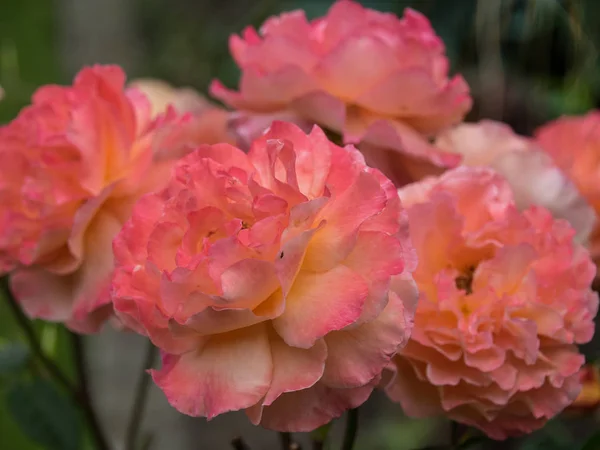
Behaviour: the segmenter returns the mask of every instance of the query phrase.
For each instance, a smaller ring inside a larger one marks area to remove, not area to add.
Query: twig
[[[146,404],[147,402],[150,383],[150,377],[146,372],[147,368],[151,368],[156,357],[156,347],[148,339],[142,370],[138,379],[135,392],[134,400],[131,411],[127,428],[125,441],[126,445],[126,450],[135,450]]]
[[[353,450],[354,445],[356,438],[358,427],[358,408],[355,408],[348,411],[347,417],[346,428],[343,442],[341,450]]]
[[[87,373],[83,343],[83,340],[81,336],[71,332],[75,364],[77,375],[77,385],[76,396],[85,416],[97,446],[98,450],[108,450],[110,447],[104,434],[101,427],[100,422],[93,408],[89,387]]]

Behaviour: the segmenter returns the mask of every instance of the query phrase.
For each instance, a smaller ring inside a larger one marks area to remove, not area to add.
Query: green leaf
[[[14,420],[28,437],[48,449],[55,450],[77,450],[81,449],[82,431],[80,419],[73,405],[57,389],[51,382],[39,378],[30,383],[17,383],[7,392],[7,403],[8,409]]]
[[[600,450],[600,432],[594,434],[584,445],[581,450]]]
[[[17,372],[25,367],[29,358],[29,352],[27,347],[23,344],[19,342],[7,342],[9,343],[0,344],[0,375],[4,375]]]

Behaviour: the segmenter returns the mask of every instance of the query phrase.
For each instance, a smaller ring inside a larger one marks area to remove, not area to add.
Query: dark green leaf
[[[600,450],[600,432],[598,432],[589,439],[584,445],[581,450]]]
[[[4,375],[16,372],[25,367],[29,357],[29,352],[26,346],[19,342],[10,342],[0,346],[0,375]]]
[[[82,429],[80,420],[74,407],[64,395],[60,393],[54,385],[44,379],[37,379],[30,383],[22,383],[16,384],[7,392],[7,406],[14,420],[28,437],[48,449],[57,450],[79,450],[81,446]]]

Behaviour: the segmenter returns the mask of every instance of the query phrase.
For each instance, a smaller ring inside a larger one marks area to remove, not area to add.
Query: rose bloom
[[[244,409],[252,422],[275,430],[304,431],[315,429],[366,400],[393,354],[406,343],[411,328],[417,293],[410,273],[417,262],[409,240],[406,217],[394,186],[376,170],[366,167],[360,154],[352,147],[341,148],[329,142],[322,131],[316,127],[308,136],[294,125],[275,121],[269,131],[253,144],[248,155],[227,143],[202,147],[178,162],[168,186],[162,191],[143,197],[114,243],[117,267],[113,287],[114,306],[122,320],[163,350],[163,368],[152,373],[155,383],[164,391],[170,403],[182,413],[210,418],[229,411]]]
[[[549,210],[554,217],[568,220],[576,231],[576,239],[580,242],[587,242],[596,220],[596,214],[570,179],[537,144],[534,140],[518,135],[506,124],[489,120],[483,120],[477,123],[463,123],[440,134],[436,141],[436,145],[446,151],[462,155],[462,165],[491,167],[505,178],[511,186],[516,205],[521,210],[533,205],[541,206]]]
[[[81,332],[95,331],[110,314],[109,282],[113,267],[112,240],[128,217],[133,203],[141,194],[161,185],[168,175],[175,154],[168,153],[171,126],[180,122],[172,112],[155,120],[150,120],[150,103],[136,90],[124,91],[125,75],[117,66],[96,66],[84,69],[76,76],[73,86],[45,86],[36,91],[31,105],[23,109],[16,119],[0,129],[0,156],[2,163],[0,174],[0,272],[11,272],[11,288],[29,317],[64,322],[73,330]]]
[[[460,159],[455,155],[447,154],[430,145],[428,139],[447,127],[461,121],[470,108],[472,103],[466,82],[459,76],[448,79],[449,64],[443,42],[435,33],[426,17],[412,9],[406,9],[402,20],[393,14],[368,9],[353,1],[341,0],[334,3],[325,16],[309,22],[300,10],[267,19],[258,33],[253,27],[246,28],[240,36],[235,35],[230,38],[230,50],[242,73],[238,92],[229,90],[216,80],[210,88],[213,95],[244,113],[246,120],[236,120],[238,131],[249,140],[260,133],[275,118],[282,117],[305,125],[315,123],[342,134],[344,143],[357,143],[361,141],[402,152],[413,157],[425,159],[443,167],[456,165]]]
[[[162,80],[150,79],[137,79],[130,82],[129,86],[140,91],[147,97],[151,104],[153,117],[164,114],[170,106],[179,114],[190,114],[189,120],[179,127],[178,131],[189,143],[204,144],[229,143],[234,144],[236,135],[229,130],[229,123],[232,119],[232,113],[211,103],[203,96],[191,88],[175,88]]]
[[[571,179],[594,209],[597,215],[600,214],[600,111],[593,111],[584,116],[574,117],[562,117],[538,129],[535,134],[538,143],[552,158],[556,165],[566,172]],[[597,265],[600,264],[600,223],[597,222],[591,237],[590,252]]]
[[[591,340],[594,330],[594,318],[598,308],[598,296],[589,288],[596,270],[586,250],[573,240],[574,231],[565,220],[554,220],[548,211],[540,207],[531,207],[522,212],[517,209],[507,182],[490,169],[461,167],[400,190],[400,197],[408,211],[411,236],[420,262],[414,274],[420,294],[411,340],[394,359],[393,371],[386,387],[389,397],[400,403],[408,415],[419,417],[443,414],[454,420],[479,428],[495,440],[530,432],[540,427],[574,400],[580,389],[579,370],[585,360],[575,345]]]

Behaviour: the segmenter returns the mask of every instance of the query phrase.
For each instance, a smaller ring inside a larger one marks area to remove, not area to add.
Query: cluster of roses
[[[381,388],[411,416],[443,414],[499,439],[537,429],[575,400],[581,387],[580,370],[585,360],[576,347],[592,338],[599,297],[590,288],[597,271],[592,259],[600,256],[600,228],[595,225],[600,208],[600,113],[558,120],[539,129],[532,138],[515,135],[508,126],[496,122],[461,123],[472,104],[467,84],[461,76],[449,77],[444,45],[423,15],[407,9],[402,17],[367,9],[350,0],[339,0],[323,18],[308,21],[301,10],[281,15],[230,39],[231,52],[242,73],[238,92],[214,82],[210,93],[236,111],[217,108],[193,93],[143,82],[126,86],[123,72],[115,66],[97,66],[81,70],[71,87],[43,86],[14,121],[0,129],[0,271],[9,274],[13,293],[29,316],[64,323],[75,332],[95,333],[107,319],[149,338],[162,352],[162,367],[151,374],[172,405],[183,413],[210,418],[229,411],[244,410],[253,423],[280,431],[309,431],[365,402],[375,388]]]

